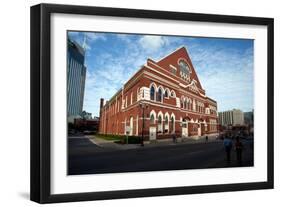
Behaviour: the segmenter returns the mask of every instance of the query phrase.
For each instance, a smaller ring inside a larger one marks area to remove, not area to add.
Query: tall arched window
[[[172,116],[171,119],[172,133],[176,132],[175,131],[175,123],[174,116]]]
[[[196,111],[196,106],[197,108],[195,100],[193,100],[193,111]]]
[[[165,125],[165,133],[168,133],[169,131],[169,120],[168,115],[165,115],[165,123],[164,121]]]
[[[150,100],[155,100],[155,89],[153,85],[150,87]]]
[[[157,94],[157,101],[162,102],[163,93],[161,88],[159,88]]]
[[[171,93],[171,97],[175,98],[176,96],[175,92],[172,90]]]
[[[165,124],[168,124],[168,116],[166,114],[165,119]]]
[[[166,98],[170,98],[171,94],[171,92],[169,88],[166,88],[165,90],[164,97]]]
[[[188,109],[191,110],[192,106],[192,102],[190,98],[188,100]]]
[[[163,130],[162,125],[162,119],[161,115],[158,115],[158,132],[161,132],[161,134]]]
[[[133,133],[133,118],[131,115],[130,120],[130,130],[129,135],[131,135],[132,137]]]
[[[154,124],[155,120],[154,114],[151,114],[150,119],[150,124]]]
[[[164,96],[165,98],[169,98],[169,95],[168,90],[165,90],[165,95]]]
[[[160,114],[158,117],[158,124],[162,124],[162,118]]]

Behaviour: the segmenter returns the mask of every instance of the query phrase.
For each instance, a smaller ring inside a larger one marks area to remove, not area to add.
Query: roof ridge
[[[181,46],[177,48],[168,54],[161,58],[157,61],[156,60],[157,63],[163,60],[169,56],[173,54],[179,50],[183,48],[187,51],[186,46],[182,45]]]

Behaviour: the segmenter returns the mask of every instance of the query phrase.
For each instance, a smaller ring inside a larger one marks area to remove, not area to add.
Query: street
[[[117,149],[103,148],[94,144],[91,140],[85,137],[79,138],[68,138],[68,145],[69,152],[68,159],[68,174],[71,175],[87,174],[106,173],[129,172],[149,171],[170,170],[193,169],[232,167],[239,167],[238,163],[236,160],[236,153],[234,149],[232,150],[231,157],[231,162],[227,163],[226,158],[226,154],[221,140],[216,140],[205,143],[206,142],[185,142],[175,143],[169,142],[161,145],[153,144],[147,145],[133,149],[119,150]],[[249,166],[253,166],[253,151],[251,147],[252,140],[242,140],[244,147],[242,158],[242,167]]]

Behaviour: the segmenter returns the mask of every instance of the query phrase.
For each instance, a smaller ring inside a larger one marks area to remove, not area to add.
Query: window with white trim
[[[157,94],[157,100],[158,102],[162,102],[163,98],[163,93],[161,88],[159,88]]]
[[[152,85],[150,88],[150,100],[155,100],[155,87]]]

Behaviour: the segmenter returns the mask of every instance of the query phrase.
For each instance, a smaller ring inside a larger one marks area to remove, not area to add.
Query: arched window
[[[175,131],[175,123],[174,116],[172,116],[171,119],[172,133],[176,132]]]
[[[187,126],[186,120],[185,117],[182,121],[182,127],[186,128]]]
[[[169,124],[168,123],[169,120],[167,114],[165,117],[165,124]]]
[[[162,94],[162,90],[163,89],[159,88],[157,94],[157,101],[162,102],[163,92]]]
[[[158,117],[158,124],[162,124],[162,118],[160,114]]]
[[[187,109],[187,100],[185,100],[184,103],[184,108]]]
[[[189,77],[190,75],[190,70],[188,65],[184,60],[180,60],[179,62],[179,66],[181,71],[185,76]]]
[[[154,114],[151,114],[150,119],[150,124],[154,124],[155,120]]]
[[[158,132],[162,133],[163,132],[162,121],[162,116],[160,115],[158,115]]]
[[[150,89],[150,100],[155,100],[155,89],[153,85],[152,85]]]
[[[192,110],[192,101],[193,100],[189,99],[189,110]]]
[[[165,95],[164,96],[165,98],[169,98],[169,95],[168,90],[165,90]]]
[[[171,93],[171,97],[175,98],[176,96],[175,92],[172,90]]]
[[[195,100],[193,100],[193,111],[196,111],[196,107],[197,107]]]
[[[130,120],[130,130],[129,135],[132,136],[133,134],[133,118],[131,115]]]
[[[165,123],[164,121],[165,125],[165,127],[164,130],[165,128],[165,133],[169,133],[169,119],[168,115],[169,114],[165,115]]]

